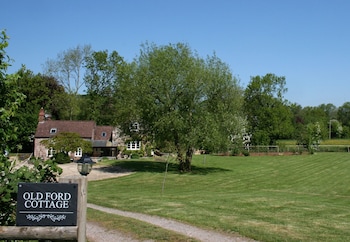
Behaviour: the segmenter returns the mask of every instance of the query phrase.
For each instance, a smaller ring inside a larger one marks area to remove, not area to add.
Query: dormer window
[[[102,137],[106,137],[107,135],[107,133],[106,132],[102,132],[101,135]]]
[[[140,128],[139,126],[140,126],[138,122],[135,122],[131,124],[130,127],[130,131],[134,132],[138,132]]]
[[[51,128],[50,130],[50,134],[56,134],[57,132],[57,128]]]

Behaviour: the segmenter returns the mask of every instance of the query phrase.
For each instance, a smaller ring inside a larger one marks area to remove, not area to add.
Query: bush
[[[58,164],[66,164],[71,162],[70,158],[68,154],[63,152],[59,152],[61,153],[56,153],[53,157],[52,159]]]
[[[139,159],[140,157],[141,156],[137,153],[132,153],[131,155],[131,159]]]
[[[52,160],[43,161],[38,159],[32,159],[33,168],[31,168],[24,166],[17,168],[15,166],[15,162],[8,159],[4,156],[0,154],[0,222],[0,226],[6,226],[15,224],[16,211],[17,195],[18,188],[17,187],[19,182],[56,182],[56,176],[62,173],[62,169],[58,167],[56,163]]]
[[[143,156],[143,151],[141,150],[124,150],[123,153],[123,155],[127,155],[132,158],[135,159],[137,159]]]
[[[248,150],[243,150],[242,153],[244,156],[250,156],[250,154]]]
[[[234,156],[239,156],[241,153],[240,148],[236,146],[232,148],[234,149],[231,150],[231,155]]]

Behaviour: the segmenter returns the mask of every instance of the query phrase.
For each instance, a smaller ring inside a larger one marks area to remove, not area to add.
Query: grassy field
[[[350,237],[350,188],[349,184],[350,164],[350,153],[319,153],[314,155],[239,157],[195,156],[193,163],[193,172],[189,174],[178,174],[176,163],[170,163],[168,172],[165,176],[165,161],[135,160],[114,161],[113,164],[138,171],[132,175],[109,180],[89,182],[89,191],[88,202],[124,210],[142,212],[172,218],[205,228],[209,228],[229,233],[234,232],[261,241],[348,241]]]

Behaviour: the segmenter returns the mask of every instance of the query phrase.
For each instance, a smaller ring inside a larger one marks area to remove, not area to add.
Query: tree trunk
[[[181,152],[178,152],[178,156],[177,158],[179,162],[179,168],[180,172],[191,172],[191,164],[192,158],[194,151],[194,149],[190,147],[190,148],[187,149],[185,159]]]
[[[192,147],[188,147],[188,148],[186,152],[186,157],[185,164],[186,172],[190,172],[191,170],[191,164],[193,153],[194,153],[194,149]]]
[[[185,162],[184,157],[180,149],[179,151],[178,149],[177,154],[177,159],[179,163],[179,171],[181,172],[185,172]]]

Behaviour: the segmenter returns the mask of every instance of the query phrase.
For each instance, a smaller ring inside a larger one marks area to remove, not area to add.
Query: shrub
[[[131,155],[131,159],[139,159],[140,157],[141,156],[137,153],[132,153]]]
[[[231,151],[231,155],[234,156],[239,156],[241,153],[240,148],[236,146],[235,145]]]
[[[242,153],[244,156],[250,156],[250,154],[248,150],[243,150]]]
[[[43,161],[38,159],[33,159],[31,160],[33,167],[24,166],[15,168],[15,161],[10,161],[6,156],[0,155],[0,222],[0,226],[6,226],[15,224],[16,209],[17,195],[18,189],[17,187],[19,182],[56,182],[56,176],[62,173],[62,169],[58,167],[56,163],[52,160]]]
[[[124,155],[128,155],[130,158],[137,159],[143,156],[143,151],[141,150],[124,150],[123,153]]]
[[[70,158],[68,154],[63,152],[59,152],[61,153],[56,153],[53,157],[52,159],[58,164],[64,164],[69,163],[71,162]]]

